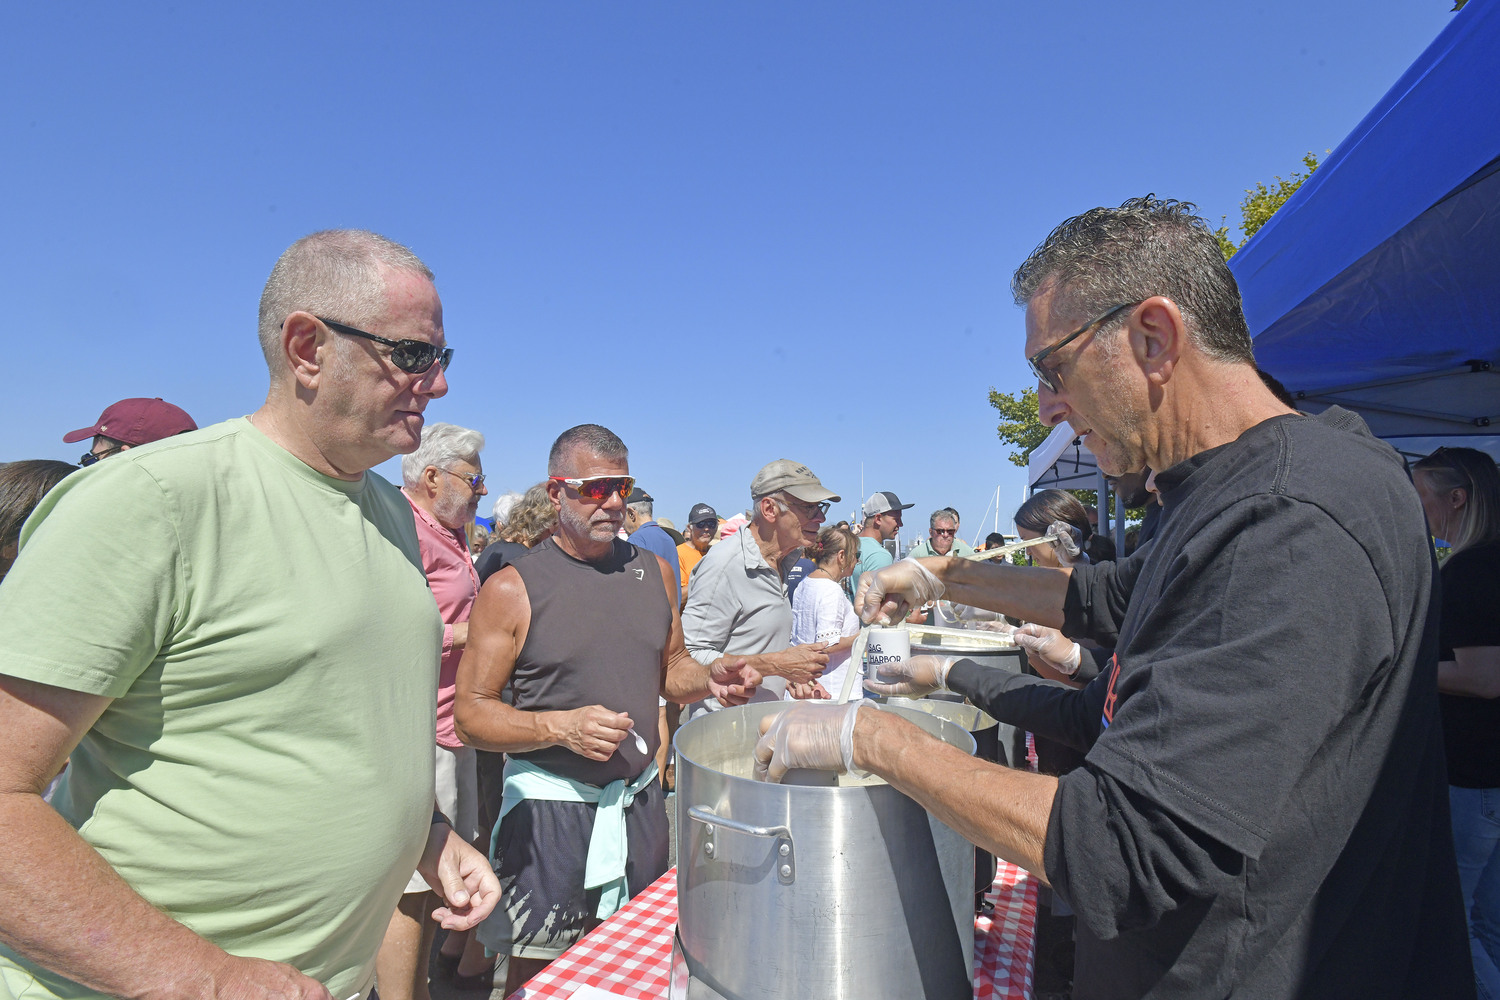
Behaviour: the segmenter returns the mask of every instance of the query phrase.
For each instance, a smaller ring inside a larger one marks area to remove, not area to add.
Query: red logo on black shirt
[[[1111,724],[1116,704],[1116,684],[1119,674],[1118,654],[1113,654],[1111,660],[1110,677],[1101,717],[1102,727],[1107,729]]]

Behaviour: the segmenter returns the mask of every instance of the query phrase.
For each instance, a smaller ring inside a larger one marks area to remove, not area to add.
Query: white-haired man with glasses
[[[467,545],[465,528],[473,522],[481,499],[488,494],[480,455],[485,443],[481,432],[442,422],[425,425],[418,448],[401,459],[403,493],[412,507],[424,572],[444,624],[441,661],[438,677],[434,756],[437,807],[460,837],[480,847],[479,798],[476,752],[457,739],[453,714],[456,671],[467,641],[469,616],[481,583]],[[420,871],[413,874],[391,918],[377,961],[381,1000],[427,1000],[427,971],[436,925],[426,917],[436,902]],[[464,931],[447,935],[438,968],[460,984],[482,974],[487,965],[481,946]]]
[[[682,614],[687,650],[702,663],[713,663],[725,656],[744,657],[765,679],[753,700],[780,700],[791,685],[794,692],[809,693],[828,662],[825,642],[791,646],[793,617],[786,587],[787,575],[806,545],[814,543],[831,503],[840,501],[805,465],[782,458],[763,467],[751,481],[752,518],[745,527],[709,550],[692,573]],[[691,707],[692,718],[720,707],[711,698]]]
[[[447,391],[442,310],[431,272],[410,250],[370,232],[319,232],[296,242],[276,263],[260,302],[260,335],[271,378],[266,402],[253,414],[122,454],[75,475],[51,491],[28,524],[19,557],[0,595],[0,971],[0,996],[341,1000],[370,991],[379,942],[413,867],[446,899],[433,915],[454,931],[473,927],[498,899],[498,883],[486,860],[433,813],[432,737],[442,625],[422,568],[411,506],[370,468],[418,446],[426,404]],[[379,331],[380,341],[348,336],[321,316]],[[67,760],[69,765],[50,808],[40,793]]]
[[[494,851],[503,891],[502,909],[479,929],[482,942],[502,959],[507,996],[666,871],[668,856],[668,828],[657,762],[659,697],[685,704],[710,694],[733,702],[746,700],[760,677],[741,660],[724,659],[705,667],[685,652],[677,607],[678,581],[663,558],[617,537],[633,485],[625,444],[607,428],[585,423],[560,434],[548,458],[548,493],[558,510],[558,529],[546,542],[486,580],[472,614],[469,641],[457,675],[456,730],[467,745],[508,755]]]

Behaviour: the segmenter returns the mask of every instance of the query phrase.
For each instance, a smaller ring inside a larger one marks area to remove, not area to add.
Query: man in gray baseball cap
[[[896,537],[903,525],[902,512],[915,504],[902,504],[898,496],[892,491],[877,491],[866,500],[862,509],[865,518],[860,533],[859,558],[846,586],[851,597],[857,590],[859,579],[863,573],[879,569],[892,564],[894,555],[885,547],[885,543]]]
[[[725,657],[743,658],[765,678],[753,701],[780,700],[789,685],[806,690],[827,665],[826,643],[791,646],[792,615],[785,579],[804,546],[815,541],[830,504],[841,500],[805,465],[782,458],[763,467],[751,481],[751,523],[708,551],[691,575],[681,616],[688,653],[706,665]],[[693,717],[720,707],[712,699],[690,706]]]

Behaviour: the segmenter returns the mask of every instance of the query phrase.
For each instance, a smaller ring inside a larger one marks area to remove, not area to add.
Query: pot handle
[[[770,827],[753,825],[719,816],[707,807],[699,805],[689,808],[689,818],[703,824],[718,826],[750,836],[768,838],[783,838],[791,841],[791,833],[785,825]]]
[[[791,833],[787,826],[758,826],[722,817],[707,807],[699,805],[690,807],[688,813],[690,820],[706,825],[707,841],[704,846],[706,856],[712,859],[715,855],[715,845],[716,827],[750,836],[774,839],[775,863],[778,881],[784,884],[791,884],[795,878],[795,852]]]

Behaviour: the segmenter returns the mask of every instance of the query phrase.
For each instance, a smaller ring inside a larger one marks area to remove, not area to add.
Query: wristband
[[[430,825],[436,825],[440,823],[447,824],[449,822],[446,816],[440,810],[435,808],[433,812],[431,823]]]

